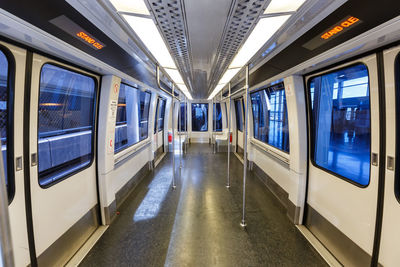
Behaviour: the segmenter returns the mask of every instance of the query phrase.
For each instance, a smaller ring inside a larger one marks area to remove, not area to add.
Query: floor
[[[231,189],[225,188],[226,180],[227,153],[212,154],[212,147],[207,144],[191,144],[183,158],[181,173],[177,170],[176,180],[177,188],[172,190],[171,156],[166,156],[153,172],[145,178],[121,207],[117,218],[79,266],[256,266],[326,266],[325,262],[314,250],[287,217],[284,209],[258,178],[249,173],[246,188],[247,192],[246,217],[247,226],[244,230],[240,225],[242,214],[242,186],[243,166],[233,154],[231,158]],[[179,167],[179,160],[175,161]]]

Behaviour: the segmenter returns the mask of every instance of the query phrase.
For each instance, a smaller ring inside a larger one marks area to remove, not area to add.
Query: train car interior
[[[396,267],[400,265],[400,164],[396,160],[400,153],[400,72],[400,2],[392,0],[98,0],[2,0],[0,7],[0,267],[95,266],[374,266]]]

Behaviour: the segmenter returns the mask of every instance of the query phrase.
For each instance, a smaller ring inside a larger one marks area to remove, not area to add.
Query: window
[[[179,114],[178,125],[178,129],[181,133],[182,131],[185,132],[186,130],[186,124],[185,122],[187,118],[186,109],[186,105],[185,103],[181,103],[180,106]]]
[[[159,111],[159,104],[160,100],[158,97],[157,100],[155,112],[154,128],[154,134],[156,133],[157,129],[157,121],[159,120],[157,120],[159,113],[158,115]]]
[[[219,103],[214,103],[213,107],[213,131],[221,132],[222,130],[222,117],[221,104]]]
[[[46,64],[42,67],[40,79],[39,104],[38,117],[38,149],[39,171],[39,184],[45,187],[85,167],[89,166],[93,156],[93,146],[95,115],[96,83],[93,78],[50,64]]]
[[[316,165],[331,172],[339,175],[353,182],[362,186],[368,186],[370,177],[370,113],[369,82],[368,71],[365,65],[358,64],[312,78],[309,82],[309,95],[311,102],[312,111],[310,115],[311,125],[311,157]]]
[[[164,121],[165,113],[166,101],[165,99],[161,99],[160,102],[160,107],[159,111],[160,111],[158,118],[158,131],[163,131],[164,129]]]
[[[5,179],[8,196],[9,204],[13,198],[14,192],[14,182],[12,170],[9,170],[8,161],[12,163],[12,155],[10,154],[11,148],[10,142],[7,137],[10,133],[10,137],[13,130],[8,127],[10,121],[13,121],[11,115],[7,110],[11,110],[12,104],[11,97],[9,93],[10,88],[9,83],[9,76],[10,66],[7,58],[5,54],[0,50],[0,122],[1,144],[1,148],[2,154]]]
[[[251,93],[251,99],[253,115],[253,120],[254,138],[286,152],[289,152],[289,137],[288,120],[287,107],[284,86],[283,88],[283,83],[281,83],[253,93]]]
[[[192,106],[192,131],[198,131],[203,132],[208,131],[208,104],[200,103],[193,103]]]
[[[234,101],[235,106],[236,118],[236,122],[237,130],[243,132],[243,108],[242,110],[243,105],[241,104],[242,100],[243,99],[238,99]]]
[[[148,136],[148,123],[150,102],[151,94],[125,84],[121,84],[118,101],[117,115],[115,133],[115,153],[119,152],[124,149],[129,147],[147,138]]]

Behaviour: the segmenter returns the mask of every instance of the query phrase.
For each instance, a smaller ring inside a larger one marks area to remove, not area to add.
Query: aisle
[[[231,164],[232,168],[231,189],[226,189],[226,153],[212,154],[212,148],[208,145],[192,144],[184,158],[182,173],[175,190],[171,190],[171,156],[166,157],[155,170],[135,190],[120,209],[120,214],[81,264],[81,266],[282,266],[325,266],[325,263],[290,222],[283,207],[255,176],[249,175],[247,186],[247,219],[248,227],[244,230],[240,227],[242,195],[242,177],[243,169],[239,160],[233,155]]]

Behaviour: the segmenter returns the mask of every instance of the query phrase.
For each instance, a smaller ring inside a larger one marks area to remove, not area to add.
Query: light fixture
[[[160,65],[168,74],[175,84],[181,84],[178,88],[183,88],[184,82],[181,75],[176,66],[161,35],[152,19],[144,1],[142,0],[110,0],[110,1],[125,20],[138,36],[149,51],[156,59]],[[185,91],[181,90],[188,98],[192,96],[185,86]]]
[[[135,32],[148,49],[155,57],[162,67],[176,69],[176,66],[154,22],[149,18],[140,17],[128,15],[123,15],[123,16],[130,26]]]
[[[212,99],[236,74],[262,47],[278,30],[287,20],[291,15],[286,12],[295,12],[306,0],[272,0],[265,11],[264,14],[272,15],[260,19],[252,31],[247,39],[234,58],[229,67],[220,80],[208,99]],[[273,44],[269,49],[274,49],[276,45]]]
[[[179,71],[175,69],[165,68],[165,70],[168,74],[175,82],[177,84],[183,84],[184,82],[182,76],[181,76]]]
[[[226,84],[226,83],[224,84],[218,84],[210,95],[208,99],[209,100],[211,100],[217,93],[221,91]]]
[[[232,69],[228,69],[222,77],[219,82],[219,84],[225,84],[229,82],[237,73],[238,71],[239,73],[240,68],[234,68]]]
[[[263,18],[259,21],[244,44],[239,51],[233,60],[229,68],[239,68],[243,67],[260,48],[269,40],[272,36],[283,24],[291,15],[283,15],[285,16],[280,16]]]
[[[150,15],[150,14],[143,0],[110,0],[110,1],[116,9],[120,12],[125,12],[138,14],[145,15]]]
[[[264,13],[265,14],[279,13],[286,12],[293,12],[297,10],[305,1],[306,0],[272,0],[270,4],[268,6]]]

